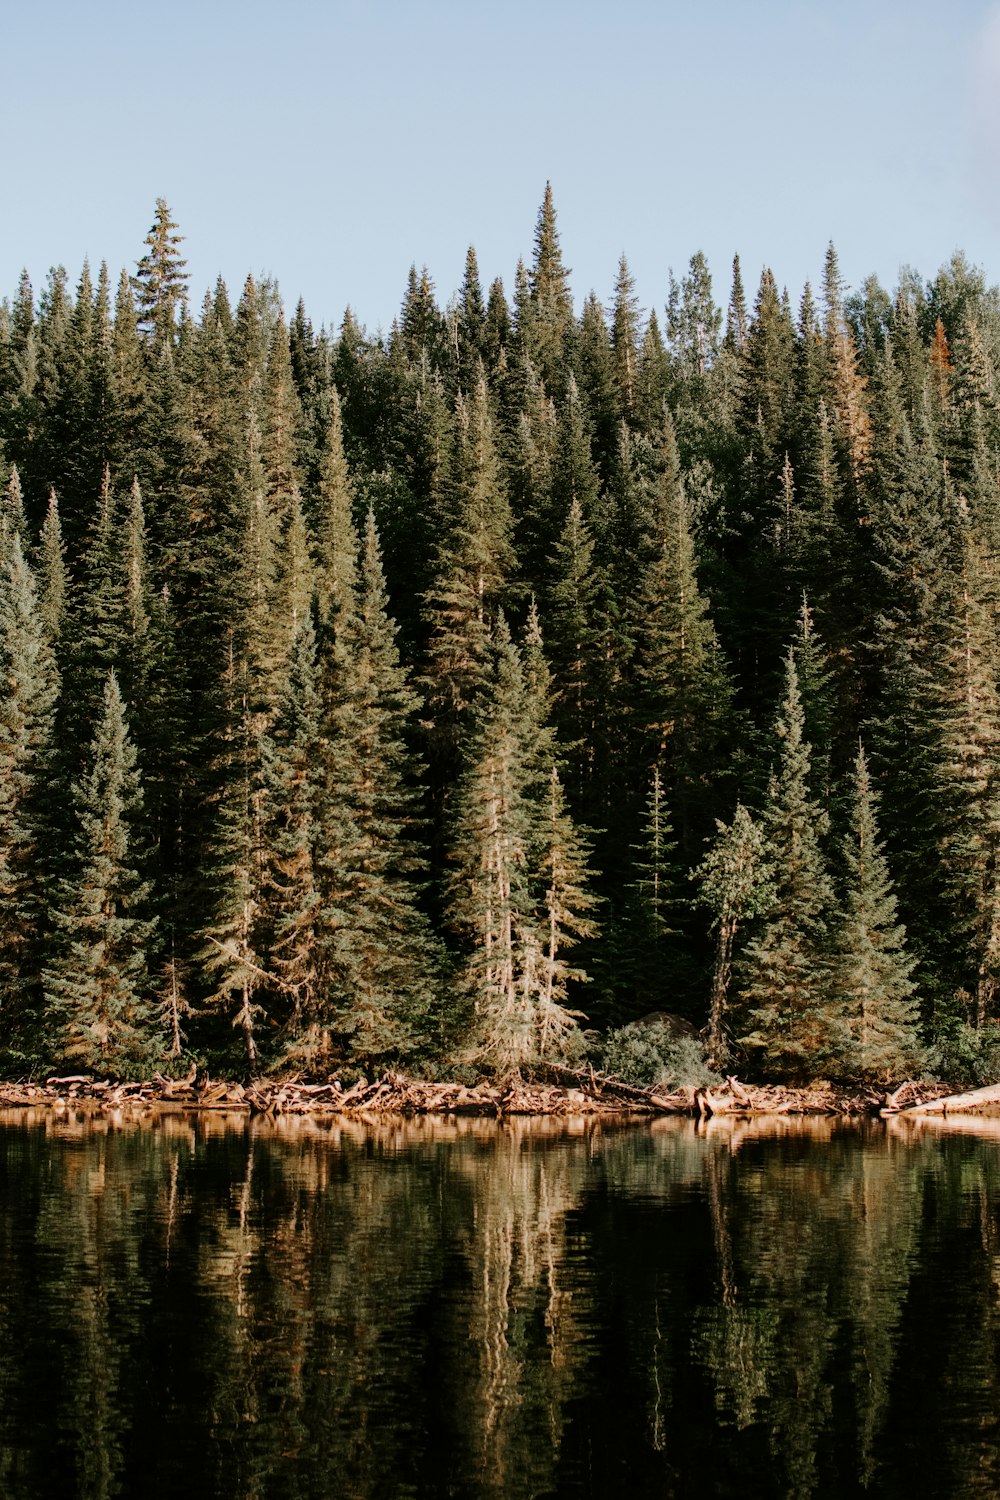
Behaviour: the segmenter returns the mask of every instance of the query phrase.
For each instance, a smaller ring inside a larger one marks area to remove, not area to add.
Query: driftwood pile
[[[247,1083],[211,1079],[194,1071],[179,1080],[158,1074],[142,1082],[121,1082],[82,1075],[54,1076],[38,1082],[0,1083],[0,1107],[36,1105],[97,1110],[215,1110],[276,1117],[312,1114],[348,1116],[385,1115],[559,1116],[602,1115],[692,1116],[823,1115],[856,1116],[941,1109],[940,1096],[950,1092],[942,1085],[908,1082],[889,1095],[871,1088],[849,1093],[822,1082],[805,1088],[747,1085],[732,1077],[711,1087],[684,1087],[671,1091],[635,1087],[591,1070],[547,1067],[531,1078],[472,1084],[412,1079],[391,1071],[346,1082],[334,1074],[323,1080],[257,1078]]]

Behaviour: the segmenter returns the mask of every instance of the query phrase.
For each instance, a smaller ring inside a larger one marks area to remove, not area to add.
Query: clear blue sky
[[[891,288],[906,262],[928,277],[959,247],[996,282],[1000,278],[1000,4],[971,0],[618,0],[507,0],[488,6],[472,0],[180,0],[152,7],[135,0],[52,0],[48,5],[3,5],[1,18],[3,162],[0,294],[11,295],[24,265],[39,291],[49,265],[62,261],[75,283],[84,257],[133,269],[158,195],[166,197],[184,234],[195,303],[221,272],[235,295],[248,271],[273,273],[290,308],[301,294],[315,323],[337,324],[348,302],[371,330],[389,325],[399,306],[411,262],[428,265],[443,304],[459,284],[468,243],[476,245],[484,283],[501,274],[509,295],[519,254],[530,260],[534,223],[547,178],[553,185],[563,247],[578,302],[591,288],[608,301],[620,253],[627,253],[644,307],[663,307],[670,266],[679,275],[698,248],[707,254],[720,303],[727,300],[732,255],[739,250],[750,297],[765,262],[797,301],[804,279],[818,280],[829,238],[851,286],[873,271]]]

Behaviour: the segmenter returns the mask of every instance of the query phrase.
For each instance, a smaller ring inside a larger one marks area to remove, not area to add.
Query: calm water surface
[[[369,1127],[165,1116],[153,1125],[13,1112],[0,1116],[0,1497],[287,1497],[505,1496],[960,1497],[1000,1497],[1000,1133],[772,1122],[553,1128],[545,1123],[426,1122]]]

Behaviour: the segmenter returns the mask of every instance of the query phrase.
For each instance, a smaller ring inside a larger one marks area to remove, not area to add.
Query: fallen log
[[[921,1103],[899,1112],[906,1115],[946,1115],[958,1113],[976,1113],[989,1109],[995,1109],[1000,1113],[1000,1083],[961,1093],[948,1095]]]

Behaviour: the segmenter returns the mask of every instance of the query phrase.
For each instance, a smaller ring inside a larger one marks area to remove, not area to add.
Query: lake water
[[[545,1496],[892,1497],[1000,1497],[1000,1130],[983,1122],[969,1131],[777,1121],[606,1125],[460,1121],[359,1125],[167,1115],[149,1123],[13,1112],[0,1115],[0,1497],[405,1497]]]

